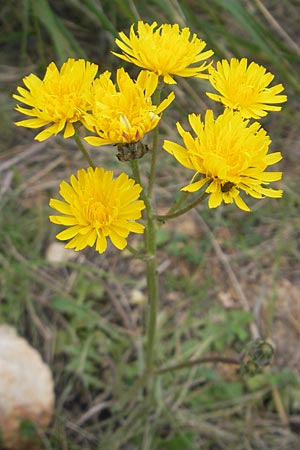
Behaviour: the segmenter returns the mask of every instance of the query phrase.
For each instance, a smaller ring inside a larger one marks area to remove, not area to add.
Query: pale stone
[[[63,243],[57,242],[56,241],[51,243],[47,249],[46,254],[46,260],[52,262],[62,262],[69,261],[75,259],[76,255],[74,251],[70,249],[66,249]]]
[[[54,392],[52,376],[48,366],[43,362],[39,353],[28,344],[25,339],[18,336],[14,328],[7,325],[0,325],[0,427],[4,448],[14,450],[21,450],[27,448],[26,445],[19,432],[20,423],[25,420],[32,422],[35,426],[45,428],[50,422],[53,414],[54,402]]]
[[[146,298],[144,294],[141,290],[137,289],[133,289],[131,292],[131,297],[130,302],[133,304],[144,304],[146,299]]]

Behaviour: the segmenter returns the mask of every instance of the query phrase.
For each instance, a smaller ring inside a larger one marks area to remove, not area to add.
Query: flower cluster
[[[205,193],[210,194],[208,204],[210,208],[218,207],[222,203],[234,203],[242,210],[249,211],[250,209],[240,195],[241,190],[255,198],[271,197],[278,198],[282,196],[282,191],[265,187],[271,182],[281,180],[282,172],[265,172],[267,167],[276,163],[282,159],[281,152],[267,154],[271,141],[266,132],[257,121],[250,125],[249,118],[258,119],[266,115],[268,111],[278,111],[282,108],[273,104],[285,102],[288,98],[284,95],[277,95],[285,88],[280,84],[273,87],[268,87],[274,76],[263,67],[253,62],[248,66],[248,62],[246,58],[239,60],[232,58],[229,62],[225,60],[217,63],[217,68],[209,67],[209,80],[211,84],[220,94],[206,93],[210,98],[221,103],[225,106],[225,111],[215,119],[211,110],[207,110],[204,122],[200,115],[190,114],[188,119],[195,136],[195,138],[177,122],[177,128],[185,146],[165,140],[163,148],[174,156],[181,164],[195,172],[189,185],[182,188],[183,191],[194,192],[199,190],[206,185]]]
[[[243,210],[250,211],[241,195],[241,191],[255,198],[272,197],[279,198],[283,191],[269,188],[269,183],[280,180],[282,172],[267,172],[267,168],[281,160],[281,152],[269,153],[270,137],[257,121],[271,111],[279,111],[287,98],[281,94],[284,89],[280,83],[270,88],[274,76],[263,67],[253,62],[249,64],[246,58],[218,61],[215,68],[209,59],[213,54],[213,50],[205,50],[206,43],[186,27],[181,29],[177,24],[150,24],[139,21],[136,28],[133,24],[128,35],[120,31],[116,44],[122,53],[113,52],[114,55],[141,68],[135,80],[121,67],[116,72],[116,84],[112,80],[112,72],[106,71],[97,76],[98,65],[81,59],[68,59],[59,70],[54,62],[50,63],[42,80],[33,73],[23,79],[25,87],[18,87],[14,98],[27,107],[16,106],[17,111],[31,118],[17,122],[16,125],[31,128],[43,128],[34,139],[42,141],[63,131],[63,138],[78,137],[77,128],[82,125],[86,131],[85,139],[91,146],[116,145],[121,152],[117,155],[122,161],[142,157],[148,149],[141,141],[146,134],[156,129],[166,108],[171,104],[175,97],[172,91],[161,101],[156,100],[164,84],[174,85],[177,77],[205,78],[210,82],[212,90],[206,93],[209,98],[224,105],[224,112],[215,118],[212,110],[208,110],[203,118],[198,114],[189,114],[188,120],[194,134],[187,131],[177,122],[177,129],[184,145],[165,140],[162,148],[175,157],[180,164],[194,172],[189,184],[181,189],[192,193],[203,189],[209,195],[208,206],[214,209],[223,203],[234,203]],[[142,189],[139,178],[134,180],[123,173],[114,180],[112,171],[91,167],[71,176],[70,183],[63,181],[60,186],[60,193],[64,201],[51,199],[50,206],[61,214],[50,216],[50,221],[68,227],[57,235],[58,239],[70,241],[65,246],[77,250],[94,245],[99,253],[105,252],[108,238],[119,249],[125,249],[129,232],[143,233],[144,225],[136,222],[147,203],[139,199]]]

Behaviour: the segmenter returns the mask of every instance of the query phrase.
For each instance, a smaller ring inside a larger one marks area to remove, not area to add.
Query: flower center
[[[102,202],[98,200],[90,199],[88,203],[86,210],[86,218],[92,227],[96,229],[101,229],[111,225],[114,221],[118,213],[118,209],[117,205],[112,202]]]

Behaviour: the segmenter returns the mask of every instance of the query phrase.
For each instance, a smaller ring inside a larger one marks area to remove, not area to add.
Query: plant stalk
[[[156,229],[154,221],[152,208],[147,210],[148,218],[146,237],[146,250],[148,258],[147,263],[147,278],[148,300],[148,313],[147,336],[146,366],[147,373],[149,374],[153,372],[154,362],[154,354],[157,318],[158,290],[157,258],[156,257]]]
[[[88,152],[84,146],[82,141],[77,131],[76,131],[73,137],[79,149],[82,153],[84,157],[92,168],[95,169],[96,166],[95,165],[90,156]]]
[[[239,365],[241,361],[237,358],[231,357],[225,357],[217,355],[213,356],[209,356],[200,358],[194,360],[188,361],[171,366],[160,369],[155,370],[155,374],[159,375],[187,368],[190,368],[205,363],[220,363],[234,365]]]
[[[148,190],[147,194],[150,200],[151,200],[153,191],[153,187],[155,178],[156,168],[156,164],[158,145],[158,132],[159,124],[153,131],[153,135],[152,150],[151,148],[152,155],[150,171],[149,177]],[[160,101],[161,95],[162,86],[158,85],[157,89],[154,96],[154,104],[158,105]]]
[[[201,203],[205,196],[205,193],[202,193],[200,196],[193,201],[188,204],[183,208],[179,210],[163,215],[156,215],[155,218],[160,221],[163,221],[171,219],[176,218],[186,213]]]
[[[154,353],[156,329],[158,296],[158,280],[157,269],[156,246],[156,228],[155,219],[149,195],[147,195],[142,190],[141,197],[145,203],[147,216],[146,219],[147,223],[145,233],[145,243],[146,265],[147,291],[148,296],[147,333],[146,340],[147,338],[146,351],[146,375],[149,375],[153,373],[154,361]],[[141,184],[141,182],[137,160],[132,160],[131,164],[133,175],[137,183]]]

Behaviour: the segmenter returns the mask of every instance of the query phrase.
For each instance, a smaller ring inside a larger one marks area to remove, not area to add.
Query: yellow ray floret
[[[49,205],[62,215],[50,215],[50,221],[56,224],[67,226],[67,228],[56,236],[58,240],[69,240],[65,248],[72,248],[78,251],[88,247],[96,246],[96,251],[103,253],[107,247],[107,237],[111,240],[114,246],[122,251],[127,245],[127,238],[130,232],[139,233],[144,233],[144,226],[136,221],[142,215],[141,211],[145,208],[144,202],[138,198],[143,188],[123,172],[118,178],[113,179],[113,172],[98,168],[94,169],[90,167],[86,170],[82,169],[77,172],[77,179],[74,174],[70,178],[70,183],[63,181],[60,185],[60,194],[64,201],[51,199]]]
[[[36,140],[42,141],[64,130],[64,139],[73,136],[75,132],[74,123],[81,121],[82,117],[90,107],[90,90],[98,69],[97,65],[86,61],[82,59],[76,60],[70,58],[62,66],[59,71],[54,62],[50,63],[42,80],[33,73],[23,79],[24,84],[26,88],[20,87],[17,88],[18,94],[13,95],[13,97],[31,108],[25,108],[17,105],[16,109],[21,113],[32,118],[24,120],[14,123],[18,126],[22,126],[30,128],[38,128],[48,126],[35,137]]]
[[[244,118],[251,118],[258,119],[267,115],[267,111],[280,111],[282,107],[275,104],[287,102],[287,95],[279,95],[284,89],[281,83],[272,87],[268,87],[274,78],[274,75],[266,71],[266,68],[253,62],[249,64],[246,58],[239,59],[233,58],[229,62],[225,59],[217,63],[217,68],[209,67],[209,80],[214,89],[220,93],[218,94],[207,92],[208,97],[216,101],[221,102],[224,106],[234,110],[240,111]]]
[[[158,76],[163,78],[165,83],[172,84],[177,83],[172,76],[189,77],[196,77],[207,78],[207,74],[202,73],[209,67],[206,63],[198,64],[214,55],[212,50],[203,51],[206,46],[206,42],[200,39],[194,34],[191,35],[190,31],[187,27],[180,29],[178,24],[164,24],[158,27],[156,22],[150,24],[139,21],[137,24],[137,34],[132,24],[128,38],[123,32],[119,32],[119,39],[116,39],[116,43],[122,51],[121,54],[113,52],[113,54],[124,60],[144,69],[147,69],[153,72]]]
[[[192,114],[188,116],[190,125],[195,134],[195,138],[177,122],[177,129],[183,141],[183,146],[171,141],[165,140],[163,148],[177,159],[182,165],[196,172],[190,183],[182,189],[183,191],[194,192],[199,190],[206,185],[205,191],[209,196],[208,204],[211,209],[217,207],[222,203],[234,203],[240,208],[246,211],[250,210],[240,195],[240,190],[255,198],[271,197],[278,198],[282,196],[282,191],[265,187],[271,182],[281,180],[282,172],[265,172],[267,167],[276,163],[282,159],[281,152],[268,153],[269,146],[271,141],[265,130],[256,122],[249,125],[249,120],[244,120],[242,114],[228,109],[214,120],[213,111],[208,109],[203,122],[200,115]]]
[[[90,136],[85,138],[87,142],[91,145],[99,146],[107,144],[128,144],[137,142],[142,139],[145,134],[155,128],[158,124],[160,120],[162,111],[167,108],[173,100],[175,96],[173,92],[164,100],[158,105],[153,105],[151,97],[157,87],[157,77],[152,73],[148,71],[141,71],[136,81],[130,78],[129,74],[122,68],[117,70],[117,87],[111,79],[111,74],[108,70],[102,74],[94,81],[92,93],[93,102],[90,114],[86,114],[84,118],[84,124],[87,129],[96,133],[97,136]]]

